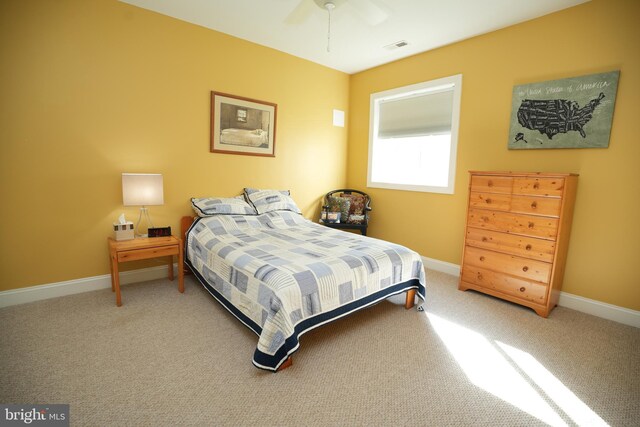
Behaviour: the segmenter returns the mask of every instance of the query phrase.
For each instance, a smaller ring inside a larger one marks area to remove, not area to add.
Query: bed
[[[258,147],[264,144],[268,144],[268,132],[262,129],[248,130],[232,128],[228,128],[221,131],[220,142],[224,144],[236,145],[243,146]]]
[[[402,246],[381,240],[332,229],[305,219],[288,194],[282,191],[245,189],[247,200],[240,197],[228,199],[212,198],[191,200],[198,217],[184,217],[181,224],[185,230],[185,262],[205,289],[232,314],[259,337],[252,364],[261,369],[276,371],[291,364],[291,356],[299,347],[299,338],[307,331],[377,303],[395,294],[407,292],[407,308],[413,307],[415,295],[425,300],[425,275],[421,256]]]

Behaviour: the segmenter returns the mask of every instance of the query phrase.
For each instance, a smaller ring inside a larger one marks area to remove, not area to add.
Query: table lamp
[[[163,205],[163,174],[158,174],[122,173],[122,182],[123,206],[141,206],[138,221],[135,229],[136,237],[148,237],[148,228],[153,226],[147,210],[147,206],[158,205]]]

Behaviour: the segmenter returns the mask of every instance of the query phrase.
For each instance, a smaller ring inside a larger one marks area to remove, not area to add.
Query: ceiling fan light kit
[[[346,0],[313,0],[315,4],[319,7],[323,9],[327,9],[330,7],[332,10],[336,7],[340,6],[346,2]],[[328,5],[332,5],[330,6],[328,8]]]
[[[336,7],[336,6],[333,2],[329,1],[327,1],[326,3],[325,1],[324,7],[329,13],[335,9]]]

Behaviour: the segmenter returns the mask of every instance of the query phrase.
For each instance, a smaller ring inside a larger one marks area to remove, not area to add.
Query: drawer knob
[[[487,237],[482,237],[482,242],[487,242],[488,241]]]
[[[482,261],[486,260],[485,259],[485,257],[484,256],[480,256],[479,260]]]
[[[488,204],[492,204],[490,203],[492,202],[490,198],[489,198],[484,201]]]
[[[481,273],[477,273],[477,278],[478,280],[482,280],[483,278],[482,274]]]
[[[537,181],[533,186],[534,189],[539,189],[539,184]]]
[[[527,251],[530,251],[532,248],[531,244],[527,244],[525,248]]]
[[[529,268],[527,267],[529,266],[525,266],[521,269],[525,272],[527,272]]]
[[[525,292],[526,288],[524,287],[520,287],[520,292]]]
[[[531,203],[531,207],[532,209],[536,209],[537,207],[537,202],[535,201]]]
[[[528,228],[533,229],[534,227],[534,223],[532,222],[528,222]]]

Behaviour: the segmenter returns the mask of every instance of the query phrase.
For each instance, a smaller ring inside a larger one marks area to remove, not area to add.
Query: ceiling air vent
[[[391,50],[403,47],[408,45],[408,42],[404,40],[401,40],[388,45],[384,46],[385,49],[390,50]]]

